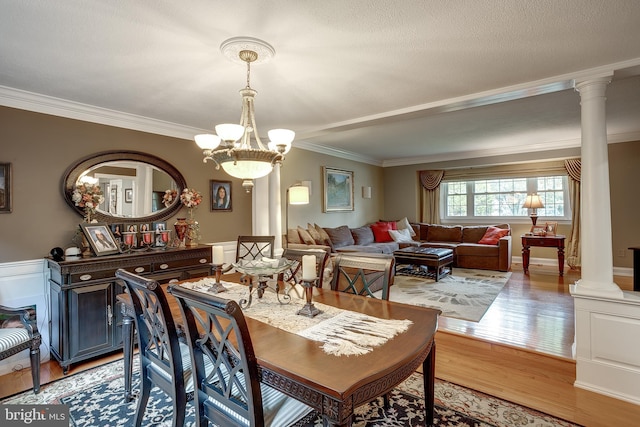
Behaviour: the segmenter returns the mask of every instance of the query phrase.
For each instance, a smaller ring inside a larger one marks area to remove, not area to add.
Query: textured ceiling
[[[305,148],[339,152],[367,162],[386,165],[578,146],[580,135],[579,95],[572,89],[572,80],[604,72],[615,72],[607,93],[608,132],[611,140],[640,139],[640,4],[637,0],[535,0],[435,1],[431,0],[227,1],[197,0],[183,1],[0,0],[0,104],[119,124],[187,138],[218,123],[239,121],[240,90],[246,83],[245,67],[224,58],[218,46],[229,37],[248,36],[264,39],[277,49],[272,61],[252,67],[251,84],[256,91],[256,117],[261,136],[270,128],[285,127],[297,131],[296,143]]]

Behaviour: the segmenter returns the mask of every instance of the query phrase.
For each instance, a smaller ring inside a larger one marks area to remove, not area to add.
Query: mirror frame
[[[65,201],[81,216],[84,217],[84,210],[76,205],[71,198],[76,184],[80,176],[88,170],[102,163],[116,161],[135,161],[145,163],[153,166],[168,174],[176,183],[178,195],[187,187],[186,181],[181,173],[172,165],[159,157],[142,152],[126,150],[116,150],[97,153],[83,158],[72,164],[65,172],[63,177],[62,188]],[[169,207],[162,210],[143,217],[116,217],[98,211],[91,216],[99,222],[104,222],[109,224],[119,222],[138,223],[164,221],[171,217],[183,207],[178,197]]]

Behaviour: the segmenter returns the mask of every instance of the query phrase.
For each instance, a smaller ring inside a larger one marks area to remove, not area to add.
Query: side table
[[[530,257],[530,246],[541,247],[553,247],[557,248],[558,255],[558,261],[559,275],[563,277],[564,267],[564,248],[565,236],[563,235],[546,236],[526,235],[521,235],[522,243],[522,256],[524,273],[528,274],[529,261]]]

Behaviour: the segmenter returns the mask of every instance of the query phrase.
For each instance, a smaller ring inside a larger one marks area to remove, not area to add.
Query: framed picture
[[[323,212],[354,211],[354,175],[353,171],[340,170],[328,167],[323,167],[323,188],[324,192],[323,207]]]
[[[211,209],[211,211],[223,211],[232,212],[232,185],[231,181],[210,180]]]
[[[546,235],[546,227],[541,225],[533,225],[531,229],[530,233],[536,236],[542,236]]]
[[[11,163],[0,163],[0,213],[12,213],[11,181],[12,177]]]
[[[125,203],[132,203],[133,197],[133,190],[130,188],[128,188],[123,191],[125,191],[124,198]]]
[[[115,224],[111,224],[111,228],[114,238],[118,241],[122,241],[122,233],[124,230],[124,224],[120,223],[113,223]]]
[[[545,231],[547,236],[555,236],[557,233],[557,227],[558,223],[556,222],[546,222],[544,228],[545,226]]]
[[[106,223],[80,223],[81,227],[92,249],[97,256],[108,255],[121,252],[109,227]]]

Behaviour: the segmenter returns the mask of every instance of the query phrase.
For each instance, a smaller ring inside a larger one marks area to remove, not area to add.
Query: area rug
[[[393,286],[390,287],[389,298],[392,301],[438,309],[442,310],[442,316],[477,322],[481,319],[509,279],[512,273],[486,270],[454,268],[452,275],[448,275],[436,282],[432,279],[416,276],[410,267],[402,265],[397,268]]]
[[[0,403],[25,405],[40,404],[64,404],[70,407],[71,427],[123,427],[132,425],[136,408],[136,402],[125,403],[123,396],[123,361],[119,360],[90,370],[73,375],[43,386],[40,393],[36,395],[29,391],[4,399]],[[436,379],[435,390],[435,426],[470,426],[505,427],[511,426],[569,427],[575,424],[453,384]],[[423,378],[421,374],[415,373],[391,392],[391,408],[385,411],[382,397],[357,409],[353,427],[388,426],[424,426]],[[155,387],[150,398],[143,425],[158,427],[171,425],[172,413],[170,401]],[[185,426],[195,426],[195,410],[190,402]],[[322,427],[321,418],[317,417],[308,427]],[[138,388],[138,374],[134,373],[134,390]],[[137,360],[133,371],[137,372]]]

